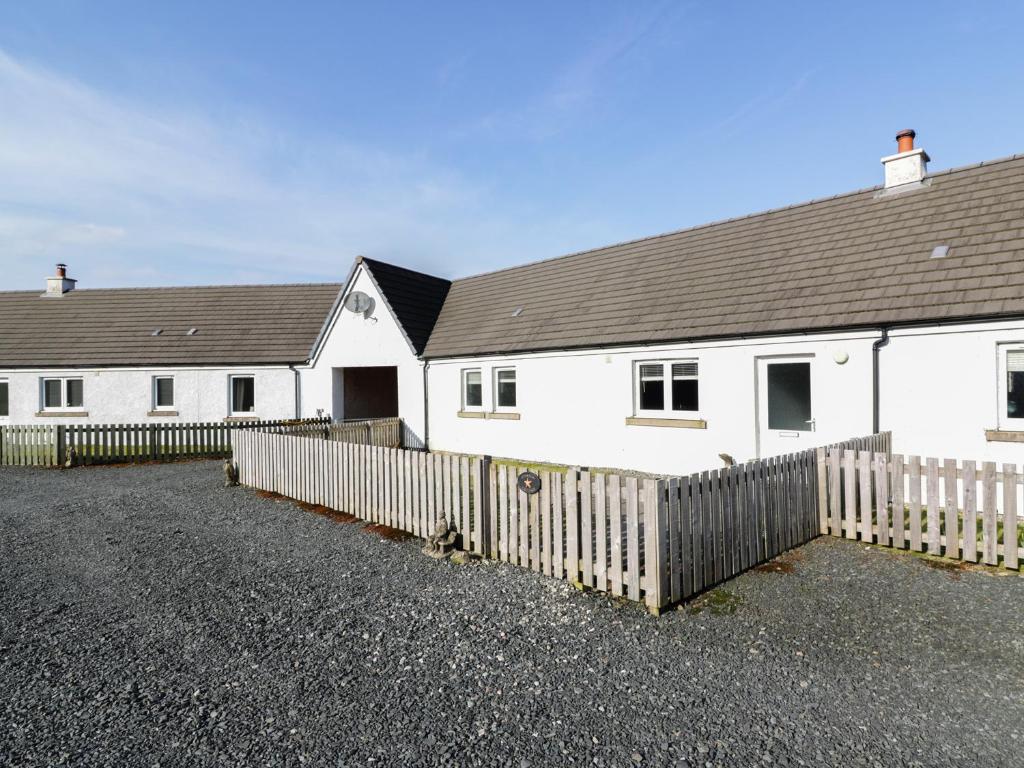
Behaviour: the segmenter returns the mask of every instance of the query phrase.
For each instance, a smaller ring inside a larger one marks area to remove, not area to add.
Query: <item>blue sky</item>
[[[491,3],[33,2],[0,5],[0,288],[37,288],[56,261],[67,261],[82,287],[343,280],[354,255],[362,254],[453,278],[877,184],[898,128],[914,127],[936,170],[1024,152],[1024,56],[1020,43],[1024,2],[539,2]]]

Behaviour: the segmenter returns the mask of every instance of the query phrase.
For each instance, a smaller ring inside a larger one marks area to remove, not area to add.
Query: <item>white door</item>
[[[814,355],[757,358],[758,426],[758,455],[762,458],[799,451],[817,445],[813,405]]]

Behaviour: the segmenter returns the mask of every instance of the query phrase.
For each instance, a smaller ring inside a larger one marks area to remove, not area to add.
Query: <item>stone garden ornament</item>
[[[231,487],[239,485],[238,476],[238,471],[236,466],[231,459],[224,459],[223,470],[225,478],[225,482],[224,487]]]
[[[436,524],[433,533],[427,536],[426,544],[422,550],[424,554],[439,559],[447,557],[454,551],[458,534],[457,530],[449,525],[446,517],[442,516]]]

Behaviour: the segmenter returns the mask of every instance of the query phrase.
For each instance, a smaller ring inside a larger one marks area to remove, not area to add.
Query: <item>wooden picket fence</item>
[[[284,426],[274,431],[285,434],[330,440],[361,445],[395,448],[404,447],[406,431],[402,418],[397,417],[387,418],[293,425]]]
[[[822,506],[821,531],[835,536],[976,563],[981,559],[985,564],[1017,569],[1024,554],[1024,528],[1021,512],[1021,476],[1015,464],[1003,464],[1000,470],[994,462],[947,459],[925,458],[837,448],[828,450],[819,458],[827,468],[827,494]]]
[[[39,466],[59,466],[65,464],[69,455],[73,455],[75,464],[132,463],[200,458],[223,458],[231,455],[233,438],[238,433],[253,429],[279,429],[293,426],[314,427],[326,425],[330,419],[248,421],[185,423],[82,425],[18,425],[0,426],[0,465]]]
[[[441,516],[446,516],[462,534],[462,548],[484,554],[487,541],[482,472],[486,463],[479,457],[460,456],[320,439],[309,439],[303,434],[275,433],[267,431],[253,431],[236,435],[234,459],[237,465],[241,484],[354,515],[369,522],[383,524],[424,538],[431,533]]]
[[[586,587],[646,604],[653,612],[693,596],[818,535],[821,468],[816,449],[673,479],[571,469],[563,473],[535,466],[503,464],[489,458],[434,453],[303,438],[299,435],[252,431],[236,436],[235,455],[242,484],[350,514],[426,538],[442,515],[460,532],[462,548]],[[518,476],[527,468],[537,472],[541,481],[539,493],[529,495],[517,487]],[[841,445],[887,447],[888,435],[851,440]]]

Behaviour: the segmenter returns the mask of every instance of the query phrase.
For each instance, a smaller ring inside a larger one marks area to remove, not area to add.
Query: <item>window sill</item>
[[[995,429],[997,430],[985,430],[985,437],[988,442],[1013,442],[1024,443],[1024,431],[1016,431]]]
[[[639,417],[628,417],[624,420],[627,426],[644,426],[695,429],[707,429],[707,424],[705,420],[695,419],[658,418]]]
[[[226,417],[222,420],[226,423],[241,422],[257,422],[262,420],[259,417],[253,414],[254,415],[234,415]]]
[[[83,410],[63,411],[49,410],[51,411],[40,411],[35,413],[35,417],[88,417],[89,413]]]
[[[487,414],[487,418],[491,419],[506,420],[520,420],[520,415],[518,412],[504,411],[498,412],[491,412]]]
[[[460,418],[479,419],[514,420],[520,420],[521,416],[518,412],[506,412],[462,411],[458,411],[456,416]]]
[[[176,410],[154,410],[148,412],[147,415],[149,417],[175,417],[179,415],[179,412]]]

